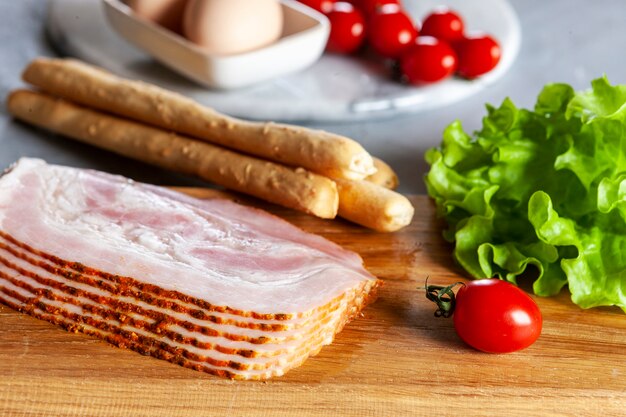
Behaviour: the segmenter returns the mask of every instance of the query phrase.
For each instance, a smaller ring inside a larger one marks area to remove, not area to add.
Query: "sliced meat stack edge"
[[[374,298],[380,282],[363,267],[361,257],[321,237],[306,233],[285,221],[263,211],[220,199],[202,200],[101,172],[50,165],[41,160],[24,158],[0,176],[0,302],[71,331],[78,331],[104,339],[112,344],[215,375],[238,379],[265,379],[283,374],[317,353]]]

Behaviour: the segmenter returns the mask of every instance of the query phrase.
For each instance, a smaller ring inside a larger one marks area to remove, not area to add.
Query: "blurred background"
[[[440,143],[442,130],[454,120],[460,119],[468,133],[478,128],[485,113],[485,103],[498,104],[508,96],[520,107],[532,107],[538,93],[546,83],[563,82],[570,84],[576,89],[588,88],[592,79],[606,75],[613,84],[626,83],[626,33],[626,3],[622,0],[600,0],[592,2],[583,0],[510,0],[521,27],[521,47],[513,65],[495,82],[463,100],[434,109],[355,121],[338,121],[326,122],[304,121],[298,123],[342,134],[358,140],[371,153],[387,161],[400,175],[400,192],[413,194],[426,192],[422,178],[428,168],[423,159],[425,150]],[[155,168],[59,137],[50,140],[50,134],[13,121],[1,105],[0,110],[0,169],[4,168],[22,156],[41,157],[49,162],[97,169],[125,175],[140,181],[168,185],[198,185],[202,182]],[[11,89],[21,86],[20,73],[27,63],[37,56],[57,56],[60,50],[50,43],[45,27],[48,5],[45,0],[0,0],[0,96],[4,100]],[[159,66],[159,71],[169,74],[170,70]],[[447,1],[447,5],[454,8],[456,1]],[[406,4],[420,0],[405,0]],[[68,18],[73,12],[68,10]],[[219,111],[219,102],[215,106]]]

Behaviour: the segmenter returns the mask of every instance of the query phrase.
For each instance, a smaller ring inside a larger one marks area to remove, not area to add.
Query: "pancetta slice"
[[[95,302],[112,306],[119,310],[135,311],[162,321],[165,316],[169,322],[209,335],[214,334],[213,325],[222,323],[221,329],[231,329],[225,336],[234,340],[241,340],[245,336],[253,343],[268,343],[275,340],[284,341],[299,337],[313,326],[318,326],[328,320],[329,313],[333,313],[344,301],[345,295],[329,304],[328,308],[304,320],[300,319],[266,322],[256,319],[248,319],[254,322],[244,322],[245,318],[238,320],[217,319],[214,315],[222,313],[200,311],[177,300],[160,298],[154,295],[146,294],[134,287],[116,286],[97,277],[88,276],[52,266],[44,260],[35,258],[32,253],[26,253],[18,248],[7,245],[0,239],[0,270],[14,271],[50,288],[88,298]],[[232,326],[255,330],[242,332]],[[269,331],[273,332],[271,337],[266,337]],[[292,325],[292,321],[298,322]]]
[[[114,344],[209,373],[239,379],[260,379],[281,375],[321,349],[374,297],[379,281],[364,269],[359,256],[315,235],[309,234],[270,214],[225,200],[198,200],[165,189],[98,172],[50,165],[40,160],[22,159],[0,178],[0,300],[10,306],[66,328],[97,336]]]
[[[123,339],[135,341],[147,346],[157,346],[163,351],[169,352],[209,367],[227,368],[236,371],[283,370],[303,361],[309,354],[319,351],[323,345],[325,335],[321,334],[317,336],[310,343],[306,343],[303,348],[290,352],[268,357],[256,357],[238,356],[213,350],[209,347],[201,347],[184,343],[185,340],[166,337],[140,325],[128,315],[106,315],[94,309],[85,309],[79,305],[66,303],[48,298],[50,295],[45,296],[29,291],[29,288],[0,277],[0,298],[7,296],[20,303],[19,309],[33,314],[33,309],[37,309],[44,313],[37,315],[54,323],[60,322],[73,323],[74,330],[80,330],[87,325],[105,332],[118,335]],[[53,315],[54,319],[50,320],[46,315]]]
[[[340,320],[346,308],[350,308],[355,301],[353,297],[346,297],[337,311],[323,318],[323,325],[315,325],[301,329],[298,337],[288,338],[278,337],[285,333],[295,337],[293,331],[277,333],[277,341],[264,340],[264,344],[256,344],[250,341],[252,332],[258,337],[265,333],[245,328],[237,328],[209,323],[212,333],[195,331],[180,325],[179,321],[173,320],[165,314],[150,316],[140,309],[132,309],[132,303],[117,304],[101,293],[96,299],[88,297],[89,289],[78,289],[70,284],[55,285],[58,280],[48,279],[25,267],[15,265],[16,259],[8,259],[0,255],[0,283],[6,284],[11,288],[17,287],[26,292],[28,297],[71,311],[77,307],[106,319],[119,319],[136,327],[171,340],[204,349],[214,349],[219,352],[248,357],[263,357],[276,356],[301,350],[316,343],[321,343],[333,337],[333,320]],[[238,337],[233,337],[231,332],[238,332]]]

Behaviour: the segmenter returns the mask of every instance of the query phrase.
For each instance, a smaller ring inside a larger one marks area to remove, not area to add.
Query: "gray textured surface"
[[[388,161],[399,173],[402,185],[400,191],[408,193],[425,192],[422,178],[427,168],[422,158],[426,149],[439,143],[443,129],[453,120],[459,119],[470,132],[478,127],[483,116],[485,102],[499,104],[508,95],[520,106],[532,106],[537,94],[545,83],[557,81],[570,83],[577,89],[587,88],[593,78],[606,74],[613,83],[626,83],[626,33],[626,3],[622,0],[600,0],[592,2],[584,0],[511,0],[522,23],[523,41],[520,54],[512,69],[495,85],[468,99],[442,109],[388,119],[347,124],[317,124],[313,126],[356,138],[371,152]],[[164,184],[193,185],[200,182],[166,172],[46,133],[12,121],[2,105],[0,112],[0,168],[4,168],[21,156],[43,157],[50,162],[99,169],[124,175],[143,181]],[[23,67],[34,57],[40,55],[55,55],[45,38],[43,28],[46,5],[45,0],[0,0],[0,96],[3,100],[11,89],[21,85],[19,75]]]

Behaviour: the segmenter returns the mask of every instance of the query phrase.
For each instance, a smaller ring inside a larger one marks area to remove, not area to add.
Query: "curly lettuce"
[[[499,277],[513,283],[530,265],[537,269],[537,278],[533,284],[534,293],[541,296],[555,295],[567,284],[574,303],[583,308],[615,305],[626,311],[626,85],[611,86],[605,77],[593,81],[591,90],[580,92],[565,84],[548,84],[539,95],[534,110],[519,109],[508,98],[498,108],[488,105],[482,128],[471,136],[465,133],[458,120],[446,128],[441,146],[427,151],[426,159],[431,167],[425,179],[429,195],[436,201],[438,215],[443,216],[448,224],[443,237],[455,243],[454,257],[465,270],[475,278]]]

